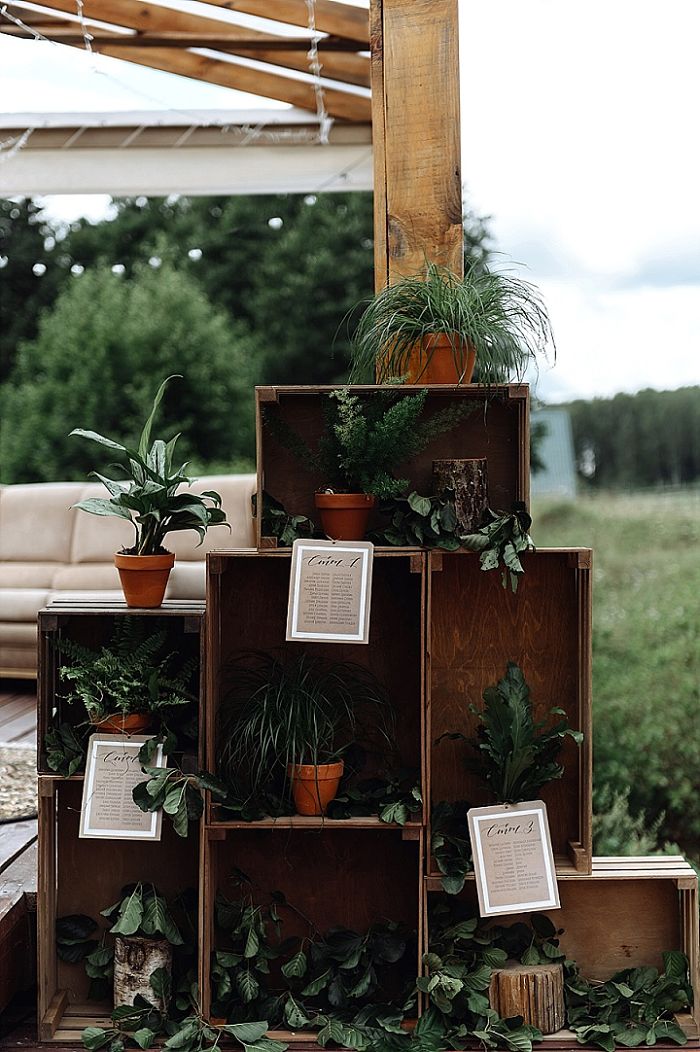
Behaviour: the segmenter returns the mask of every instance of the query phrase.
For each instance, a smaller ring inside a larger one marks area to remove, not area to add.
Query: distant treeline
[[[700,385],[669,391],[644,390],[633,395],[619,394],[610,399],[578,400],[568,405],[571,415],[577,464],[580,475],[597,488],[632,488],[648,486],[689,484],[700,481]]]

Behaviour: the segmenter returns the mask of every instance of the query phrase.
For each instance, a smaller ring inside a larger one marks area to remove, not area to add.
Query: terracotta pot
[[[294,802],[298,813],[302,815],[319,816],[325,814],[329,803],[336,797],[344,769],[344,761],[320,765],[308,765],[288,764],[287,773],[291,781]]]
[[[471,383],[476,356],[476,350],[456,335],[451,338],[449,334],[439,333],[423,338],[410,354],[407,375],[407,383],[459,385]],[[464,348],[462,361],[465,367],[464,374],[460,379],[460,371],[455,363],[455,354],[453,346],[459,351],[460,347]]]
[[[141,556],[118,553],[114,557],[114,563],[118,570],[127,606],[142,608],[155,608],[162,604],[170,572],[175,562],[175,557],[171,552],[158,555]]]
[[[335,540],[364,540],[369,514],[375,503],[374,496],[360,493],[355,494],[315,493],[315,506],[319,510],[323,529],[327,536]]]
[[[153,718],[151,713],[134,713],[132,714],[114,714],[106,716],[100,721],[95,721],[93,725],[103,733],[140,734],[149,730],[152,725]]]

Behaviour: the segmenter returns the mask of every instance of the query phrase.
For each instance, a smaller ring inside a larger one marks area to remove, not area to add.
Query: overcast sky
[[[557,367],[540,373],[538,392],[547,401],[700,383],[700,150],[698,145],[700,5],[696,0],[567,0],[492,0],[487,4],[460,0],[463,176],[468,200],[477,211],[490,215],[499,250],[527,266],[526,276],[541,287],[551,313],[559,349]],[[262,106],[261,99],[54,46],[0,38],[0,112]],[[104,214],[105,198],[49,199],[47,205],[57,215]],[[202,5],[180,0],[182,9],[202,11]]]

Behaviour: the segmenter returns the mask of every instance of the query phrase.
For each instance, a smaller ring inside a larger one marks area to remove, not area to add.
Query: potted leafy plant
[[[326,428],[316,449],[312,449],[277,416],[268,415],[266,419],[272,431],[307,466],[323,478],[324,484],[315,497],[324,532],[335,540],[359,540],[364,537],[370,512],[376,501],[399,497],[408,488],[408,480],[396,478],[395,467],[417,455],[438,435],[454,427],[473,406],[451,406],[422,421],[427,391],[406,395],[399,391],[377,392],[361,397],[346,386],[330,392],[325,408]]]
[[[122,899],[102,912],[102,916],[115,920],[109,931],[116,936],[114,950],[114,1001],[116,1006],[125,1005],[132,1006],[136,997],[144,997],[157,1011],[166,1012],[167,1006],[164,990],[168,988],[172,967],[172,947],[182,945],[184,940],[170,913],[167,902],[154,885],[140,882],[122,888]],[[154,982],[154,972],[162,977],[162,982]]]
[[[245,800],[262,801],[282,783],[282,795],[290,789],[299,814],[322,816],[337,793],[344,770],[343,754],[357,739],[362,725],[369,740],[374,733],[384,747],[392,748],[394,715],[380,684],[370,672],[351,663],[332,662],[305,654],[283,657],[261,653],[244,653],[228,669],[229,688],[222,701],[219,722],[218,774]]]
[[[60,650],[67,662],[59,668],[60,683],[68,689],[61,697],[70,704],[77,703],[83,705],[89,721],[102,732],[138,734],[149,730],[155,718],[167,722],[173,710],[197,700],[190,688],[196,660],[180,663],[176,654],[166,648],[166,630],[150,631],[141,618],[126,617],[117,619],[112,639],[96,651],[67,638],[60,641]]]
[[[122,479],[111,479],[97,472],[90,473],[102,481],[110,494],[109,498],[87,498],[74,506],[94,515],[121,517],[131,522],[136,533],[134,545],[114,556],[128,606],[151,608],[161,606],[175,556],[162,546],[166,535],[174,531],[193,530],[199,534],[201,544],[209,526],[226,524],[220,495],[214,491],[206,491],[200,495],[177,492],[181,485],[190,485],[194,480],[185,473],[187,464],[173,470],[173,456],[178,435],[167,442],[157,438],[151,445],[151,432],[156,413],[168,383],[177,376],[170,376],[159,386],[149,416],[142,431],[137,449],[133,449],[89,430],[75,429],[70,434],[85,437],[117,452],[122,462],[118,466]]]
[[[382,290],[368,305],[361,317],[352,342],[353,364],[350,378],[354,382],[383,382],[398,378],[414,383],[466,384],[470,382],[476,365],[480,383],[502,383],[512,378],[521,379],[528,365],[554,345],[549,319],[538,290],[531,284],[510,274],[494,271],[480,261],[467,262],[464,278],[434,263],[427,262],[424,273],[400,279]]]

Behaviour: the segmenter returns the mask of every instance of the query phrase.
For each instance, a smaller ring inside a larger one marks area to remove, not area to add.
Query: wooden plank
[[[148,67],[242,91],[287,103],[315,113],[316,105],[314,86],[312,82],[208,57],[191,51],[181,51],[175,48],[151,48],[142,50],[135,46],[128,47],[97,43],[92,47],[95,52]],[[346,92],[324,85],[324,99],[327,112],[331,117],[355,123],[368,123],[371,119],[369,98],[361,94]]]
[[[367,10],[343,3],[338,0],[315,0],[315,27],[317,31],[348,38],[366,46],[369,42],[368,19]],[[212,6],[223,7],[230,11],[243,13],[303,27],[308,25],[308,9],[305,0],[275,0],[271,5],[270,0],[207,0]]]
[[[37,1008],[40,1041],[53,1038],[56,1019],[50,1009],[57,990],[57,965],[55,949],[56,893],[56,839],[55,816],[55,787],[51,786],[51,794],[40,793],[38,798],[39,834],[37,886],[38,892],[37,933]]]
[[[379,292],[387,285],[388,265],[388,226],[386,148],[386,119],[384,65],[382,0],[370,0],[370,67],[372,94],[373,190],[374,242],[374,277],[375,291]]]
[[[126,36],[99,28],[90,26],[93,48],[111,43],[116,49],[128,46],[149,47],[195,47],[223,50],[299,71],[309,73],[308,39],[295,40],[293,47],[285,49],[285,41],[275,35],[217,19],[204,17],[157,5],[144,4],[134,0],[83,0],[83,10],[86,18],[138,31],[138,38]],[[343,82],[370,87],[369,62],[366,56],[351,52],[328,51],[320,40],[319,51],[323,76]],[[66,30],[65,23],[59,19],[57,29],[53,32],[49,23],[41,29],[45,36],[58,42],[84,47],[84,39],[76,23]],[[75,13],[75,5],[69,0],[48,0],[44,6],[57,11]]]
[[[384,217],[378,215],[376,237],[383,246],[385,221],[387,234],[382,258],[376,262],[375,284],[380,288],[402,276],[420,272],[427,258],[448,267],[457,274],[463,274],[462,186],[461,181],[458,28],[458,0],[370,0],[377,10],[373,15],[371,76],[375,103],[375,125],[382,122],[377,117],[378,94],[383,98],[384,116],[383,150],[375,148],[375,187],[384,198]],[[381,12],[381,40],[378,32]]]
[[[30,819],[23,821],[3,824],[0,828],[0,874],[12,863],[37,839],[37,819]]]
[[[0,743],[16,743],[20,738],[25,737],[32,732],[36,733],[37,716],[36,711],[36,704],[26,706],[25,711],[18,714],[11,719],[0,722]]]
[[[351,817],[344,819],[333,819],[325,817],[305,816],[297,814],[249,822],[221,819],[214,819],[211,825],[223,829],[256,829],[261,830],[318,829],[347,830],[370,829],[382,831],[420,830],[423,826],[421,821],[408,821],[402,826],[395,823],[382,822],[378,816]]]

